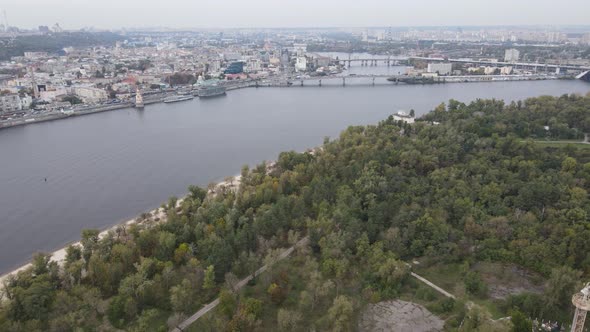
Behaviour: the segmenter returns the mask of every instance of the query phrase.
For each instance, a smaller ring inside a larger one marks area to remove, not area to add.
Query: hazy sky
[[[563,25],[589,24],[590,0],[380,0],[191,0],[0,0],[0,9],[6,9],[9,24],[29,28],[41,25],[52,25],[58,21],[65,30],[92,26],[100,28],[139,27],[151,26],[212,28],[233,27],[319,27],[402,26],[445,25],[449,26],[466,25]]]

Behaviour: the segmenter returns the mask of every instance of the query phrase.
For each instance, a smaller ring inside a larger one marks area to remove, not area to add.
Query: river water
[[[479,97],[513,100],[545,94],[589,93],[590,84],[579,81],[533,81],[521,82],[454,84],[421,86],[361,85],[277,88],[254,88],[231,91],[224,97],[167,104],[148,105],[144,110],[126,109],[0,130],[0,274],[26,263],[34,252],[55,250],[72,241],[78,240],[81,230],[88,228],[102,229],[132,218],[142,212],[157,207],[171,195],[183,195],[190,184],[205,186],[210,182],[222,180],[225,176],[238,174],[243,164],[253,165],[263,161],[276,159],[279,152],[291,149],[301,151],[321,144],[325,136],[335,137],[349,125],[376,123],[399,110],[415,109],[417,115],[423,114],[442,102],[452,98],[466,102]],[[371,69],[365,68],[350,68],[359,74]]]

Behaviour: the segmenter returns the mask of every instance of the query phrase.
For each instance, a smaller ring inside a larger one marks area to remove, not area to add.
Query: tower
[[[144,103],[143,98],[139,89],[140,88],[136,88],[136,92],[135,107],[141,109],[144,107]]]
[[[572,298],[572,302],[576,309],[572,325],[571,332],[582,332],[584,329],[584,325],[587,313],[590,309],[590,283],[587,283],[585,287],[578,293],[574,294]]]

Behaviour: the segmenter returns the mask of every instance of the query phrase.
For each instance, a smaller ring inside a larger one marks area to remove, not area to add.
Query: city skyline
[[[560,14],[556,15],[555,2],[547,0],[536,1],[526,0],[516,2],[505,0],[496,1],[493,6],[485,6],[479,1],[455,0],[448,1],[420,0],[411,2],[370,0],[352,5],[333,0],[319,2],[310,0],[289,0],[281,2],[266,0],[239,1],[229,0],[222,3],[206,0],[197,4],[184,0],[174,0],[146,5],[137,0],[121,1],[108,0],[100,2],[83,0],[73,3],[66,0],[41,1],[37,0],[25,0],[2,5],[0,9],[6,11],[8,25],[26,28],[35,28],[40,25],[51,25],[58,23],[65,29],[77,29],[87,27],[106,29],[154,27],[183,28],[239,28],[348,27],[389,26],[393,27],[414,26],[491,26],[514,25],[567,26],[588,24],[582,8],[588,5],[585,0],[567,0],[560,2]]]

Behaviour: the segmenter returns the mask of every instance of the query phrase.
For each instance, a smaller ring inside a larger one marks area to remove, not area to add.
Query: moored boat
[[[179,96],[175,96],[169,97],[164,99],[164,103],[171,103],[183,101],[190,100],[192,100],[194,97],[190,95],[181,95]]]
[[[197,93],[200,98],[212,97],[216,96],[225,95],[226,93],[226,88],[223,86],[213,85],[209,85],[207,86],[203,86],[199,88]]]

